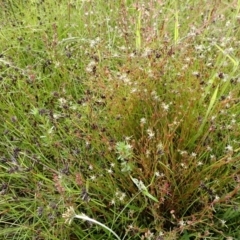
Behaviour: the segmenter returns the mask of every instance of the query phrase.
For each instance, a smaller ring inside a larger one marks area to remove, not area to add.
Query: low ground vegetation
[[[1,113],[0,118],[0,230],[0,239],[70,239],[150,239],[154,240],[225,239],[240,239],[240,79],[239,64],[240,24],[239,1],[160,1],[154,0],[144,1],[104,1],[100,0],[58,1],[44,0],[22,1],[2,0],[0,4],[0,83],[1,87],[0,100]]]

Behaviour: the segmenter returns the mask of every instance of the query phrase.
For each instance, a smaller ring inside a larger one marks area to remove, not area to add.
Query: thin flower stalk
[[[98,221],[89,217],[83,213],[79,214],[76,214],[74,208],[71,206],[70,206],[65,213],[62,214],[62,216],[65,220],[65,224],[66,223],[70,225],[72,222],[74,218],[82,219],[82,220],[91,222],[96,224],[104,228],[108,231],[112,233],[118,240],[121,240],[119,236],[111,229],[105,225]]]

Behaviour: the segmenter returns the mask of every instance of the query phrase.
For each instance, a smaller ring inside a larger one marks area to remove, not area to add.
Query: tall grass
[[[1,135],[0,146],[0,238],[5,239],[196,239],[240,239],[239,189],[240,185],[239,117],[240,113],[239,46],[239,4],[236,0],[231,2],[197,1],[86,1],[9,1],[5,0],[0,3],[1,22],[0,33],[0,85],[2,90],[0,94],[0,131]]]

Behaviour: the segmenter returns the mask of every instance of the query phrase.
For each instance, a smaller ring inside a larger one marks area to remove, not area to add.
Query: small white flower
[[[91,178],[90,179],[94,181],[96,178],[96,177],[97,176],[93,175],[89,177]]]
[[[111,205],[115,205],[116,202],[115,199],[112,199],[110,203]]]
[[[160,231],[159,234],[159,236],[164,236],[164,233]]]
[[[185,165],[184,163],[180,163],[180,164],[183,168]]]
[[[67,102],[68,101],[64,98],[59,98],[58,100],[61,106],[65,105]]]
[[[232,152],[233,151],[233,147],[231,145],[227,145],[225,149],[229,152]]]
[[[202,45],[196,45],[195,48],[197,51],[203,51],[204,50],[204,46]]]
[[[112,163],[109,165],[113,168],[115,165],[115,163]]]
[[[151,151],[147,149],[146,152],[146,157],[149,157],[151,152],[149,152]]]
[[[216,156],[214,155],[210,155],[210,159],[212,160],[216,160]]]
[[[88,168],[89,170],[93,170],[93,166],[90,164]]]
[[[55,64],[55,68],[57,68],[61,65],[59,61],[56,61]]]
[[[142,55],[142,57],[146,57],[150,55],[152,51],[151,49],[147,47],[144,51]]]
[[[169,109],[169,105],[164,103],[162,103],[162,106],[163,110],[167,112]]]
[[[213,149],[209,146],[207,146],[207,151],[211,152],[212,150]]]
[[[197,71],[195,71],[191,73],[195,76],[198,76],[199,74],[199,72]]]
[[[218,201],[220,198],[218,195],[215,195],[215,201]]]
[[[204,165],[203,164],[203,162],[202,161],[198,161],[197,165],[200,166]]]
[[[86,68],[86,72],[92,72],[94,67],[97,65],[95,61],[93,60],[91,61],[90,61]]]
[[[145,123],[146,125],[146,118],[141,118],[140,120],[140,124],[144,125]]]
[[[150,139],[154,138],[155,134],[151,129],[147,129],[147,133],[149,138]]]
[[[61,118],[61,114],[55,113],[53,114],[53,118],[57,120],[57,119]]]
[[[75,217],[76,215],[74,208],[71,206],[67,208],[66,212],[62,214],[62,216],[65,220],[65,223],[70,225]]]
[[[135,54],[134,53],[130,53],[129,56],[130,58],[134,58],[135,56]]]
[[[221,219],[220,220],[220,221],[222,225],[222,226],[226,226],[225,222],[226,224],[226,221]]]
[[[187,151],[183,150],[181,150],[180,153],[182,156],[187,156],[188,155]]]
[[[225,25],[227,27],[231,26],[231,22],[232,21],[228,20]]]
[[[197,155],[195,152],[192,152],[191,155],[194,159]]]
[[[237,123],[236,122],[236,119],[232,119],[231,122],[233,124]]]
[[[126,140],[127,142],[131,140],[132,136],[126,136],[125,138],[125,142]],[[130,146],[130,148],[131,148],[131,147]]]
[[[132,224],[128,225],[129,230],[130,229],[133,229],[134,228]]]
[[[123,192],[119,198],[120,201],[124,201],[124,199],[126,196],[125,192],[124,194]]]
[[[181,221],[180,219],[179,224],[181,227],[186,225],[186,224],[182,219]]]
[[[132,88],[131,93],[133,93],[137,92],[138,89],[136,88]]]

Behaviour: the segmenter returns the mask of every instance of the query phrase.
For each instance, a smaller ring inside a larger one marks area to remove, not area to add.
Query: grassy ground
[[[239,70],[240,42],[240,1],[206,1],[194,0],[182,1],[84,0],[68,1],[38,0],[24,1],[2,0],[0,4],[0,111],[0,239],[52,239],[150,239],[154,240],[197,239],[240,239],[240,74]]]

